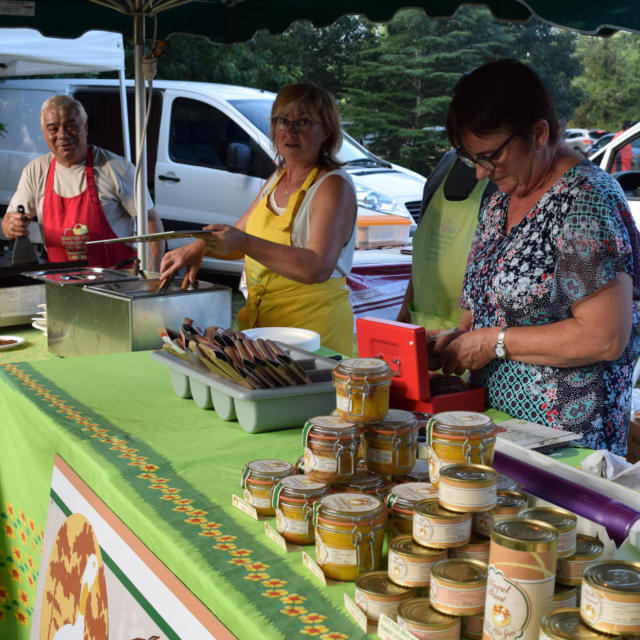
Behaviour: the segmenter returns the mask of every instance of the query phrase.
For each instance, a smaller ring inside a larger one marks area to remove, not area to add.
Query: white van
[[[147,138],[148,186],[166,229],[193,228],[216,222],[232,224],[242,215],[274,168],[269,131],[270,110],[275,94],[255,89],[228,85],[190,82],[155,81]],[[0,81],[0,121],[6,125],[6,135],[0,138],[0,213],[4,213],[17,185],[22,169],[33,157],[48,152],[39,125],[39,107],[48,96],[61,93],[72,95],[84,104],[89,117],[88,141],[123,155],[122,130],[117,80],[57,79],[29,79]],[[417,173],[381,160],[346,134],[339,156],[357,186],[358,206],[358,249],[401,246],[409,242],[419,214],[425,178]],[[215,269],[237,273],[241,272],[242,262],[215,261]],[[381,262],[380,251],[360,253],[354,263]],[[129,119],[133,114],[133,83],[128,81]],[[399,259],[397,249],[392,260]]]

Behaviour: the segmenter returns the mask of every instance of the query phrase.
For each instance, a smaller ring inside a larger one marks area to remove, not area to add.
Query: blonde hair
[[[64,94],[57,94],[45,100],[41,106],[40,115],[40,125],[43,126],[44,122],[44,115],[47,110],[61,108],[75,111],[79,116],[83,125],[86,125],[88,118],[87,114],[82,104],[72,97]]]
[[[282,169],[285,165],[285,161],[276,148],[276,137],[272,119],[298,107],[302,107],[313,118],[322,124],[328,136],[322,145],[318,160],[318,165],[331,170],[339,167],[343,164],[337,159],[337,154],[342,144],[342,130],[340,124],[340,116],[337,104],[332,94],[314,83],[310,82],[301,82],[284,86],[278,93],[272,107],[271,115],[272,121],[270,136],[275,150],[277,168]]]

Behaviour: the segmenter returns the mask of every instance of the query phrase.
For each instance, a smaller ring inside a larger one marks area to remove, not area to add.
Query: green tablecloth
[[[51,353],[47,350],[47,337],[40,331],[29,325],[19,325],[21,326],[0,327],[0,335],[10,335],[26,338],[24,343],[12,349],[6,350],[0,350],[0,364],[12,362],[51,359],[59,358],[55,354]]]
[[[0,638],[27,638],[34,597],[54,453],[58,453],[106,503],[234,634],[242,638],[287,638],[316,636],[329,640],[363,637],[343,608],[343,591],[353,594],[352,583],[325,587],[302,566],[300,552],[286,554],[264,535],[263,526],[231,506],[232,493],[240,493],[240,475],[245,462],[260,458],[280,458],[294,463],[302,451],[299,429],[252,435],[245,433],[236,422],[223,423],[213,411],[200,410],[191,400],[178,399],[171,387],[167,368],[151,359],[148,352],[4,364],[0,366],[0,452],[0,508],[4,533],[0,538]]]

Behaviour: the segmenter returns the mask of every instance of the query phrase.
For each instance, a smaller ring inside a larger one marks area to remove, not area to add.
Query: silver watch
[[[494,352],[496,357],[500,359],[505,359],[508,357],[506,348],[505,343],[505,338],[506,332],[508,327],[503,327],[499,333],[494,348]]]

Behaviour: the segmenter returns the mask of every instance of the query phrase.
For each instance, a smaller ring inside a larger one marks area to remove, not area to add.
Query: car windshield
[[[228,101],[266,136],[270,136],[270,117],[273,98],[259,99],[233,100]],[[373,154],[343,131],[343,143],[338,155],[338,159],[350,166],[373,167],[390,167],[391,165]]]

